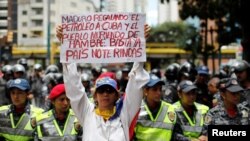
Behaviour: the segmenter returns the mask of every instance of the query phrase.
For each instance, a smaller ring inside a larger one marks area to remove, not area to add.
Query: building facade
[[[8,0],[0,0],[0,38],[2,38],[7,35],[8,23]]]
[[[18,0],[18,15],[19,19],[18,24],[18,46],[23,47],[33,46],[39,47],[43,47],[47,46],[48,39],[48,35],[50,35],[49,39],[50,37],[51,42],[56,42],[57,40],[55,37],[55,30],[56,26],[60,24],[60,20],[61,14],[77,13],[90,12],[95,12],[96,8],[92,2],[88,0],[64,0],[66,1],[58,0]],[[49,26],[50,28],[47,27]],[[50,32],[49,34],[47,33]]]

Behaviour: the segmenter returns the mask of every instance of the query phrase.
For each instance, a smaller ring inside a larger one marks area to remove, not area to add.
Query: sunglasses
[[[97,88],[96,93],[101,94],[108,93],[106,94],[111,94],[116,93],[116,90],[114,88],[110,87],[99,87],[101,88]]]

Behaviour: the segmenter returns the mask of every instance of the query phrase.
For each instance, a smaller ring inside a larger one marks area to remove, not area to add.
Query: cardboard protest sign
[[[145,14],[137,13],[93,13],[89,14],[74,15],[70,14],[66,15],[62,15],[63,39],[60,52],[60,62],[68,63],[72,62],[79,63],[109,63],[132,62],[136,61],[141,62],[146,62],[145,44],[144,31],[145,18]]]

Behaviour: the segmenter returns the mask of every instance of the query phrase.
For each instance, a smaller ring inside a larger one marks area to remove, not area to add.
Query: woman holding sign
[[[85,89],[81,83],[81,78],[77,71],[77,65],[74,63],[63,63],[63,70],[64,80],[66,88],[66,93],[71,102],[71,106],[74,112],[83,128],[82,140],[91,141],[101,141],[105,140],[114,141],[129,141],[129,128],[132,121],[138,111],[140,107],[143,95],[143,86],[147,83],[149,79],[149,75],[143,68],[144,63],[135,62],[129,74],[129,80],[126,89],[126,95],[120,99],[118,95],[118,89],[117,83],[114,79],[107,77],[100,78],[96,81],[95,88],[94,97],[98,103],[95,105],[89,101]],[[57,29],[57,36],[62,42],[62,29],[60,25]],[[149,33],[150,27],[146,25],[144,30],[145,32],[145,37],[147,37]]]

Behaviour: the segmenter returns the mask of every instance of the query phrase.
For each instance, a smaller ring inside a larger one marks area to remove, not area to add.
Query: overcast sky
[[[156,13],[158,12],[157,9],[157,1],[153,0],[147,0],[148,6],[147,15],[148,13],[147,18],[147,23],[152,26],[156,25],[158,21],[157,16],[155,15],[159,15]],[[95,3],[96,7],[99,7],[100,3],[100,0],[91,0]]]
[[[158,15],[157,5],[158,5],[157,1],[153,0],[147,0],[148,4],[147,17],[147,23],[152,26],[156,25],[158,22],[157,16],[155,15]]]
[[[95,4],[96,7],[99,7],[100,3],[100,0],[92,0]]]

